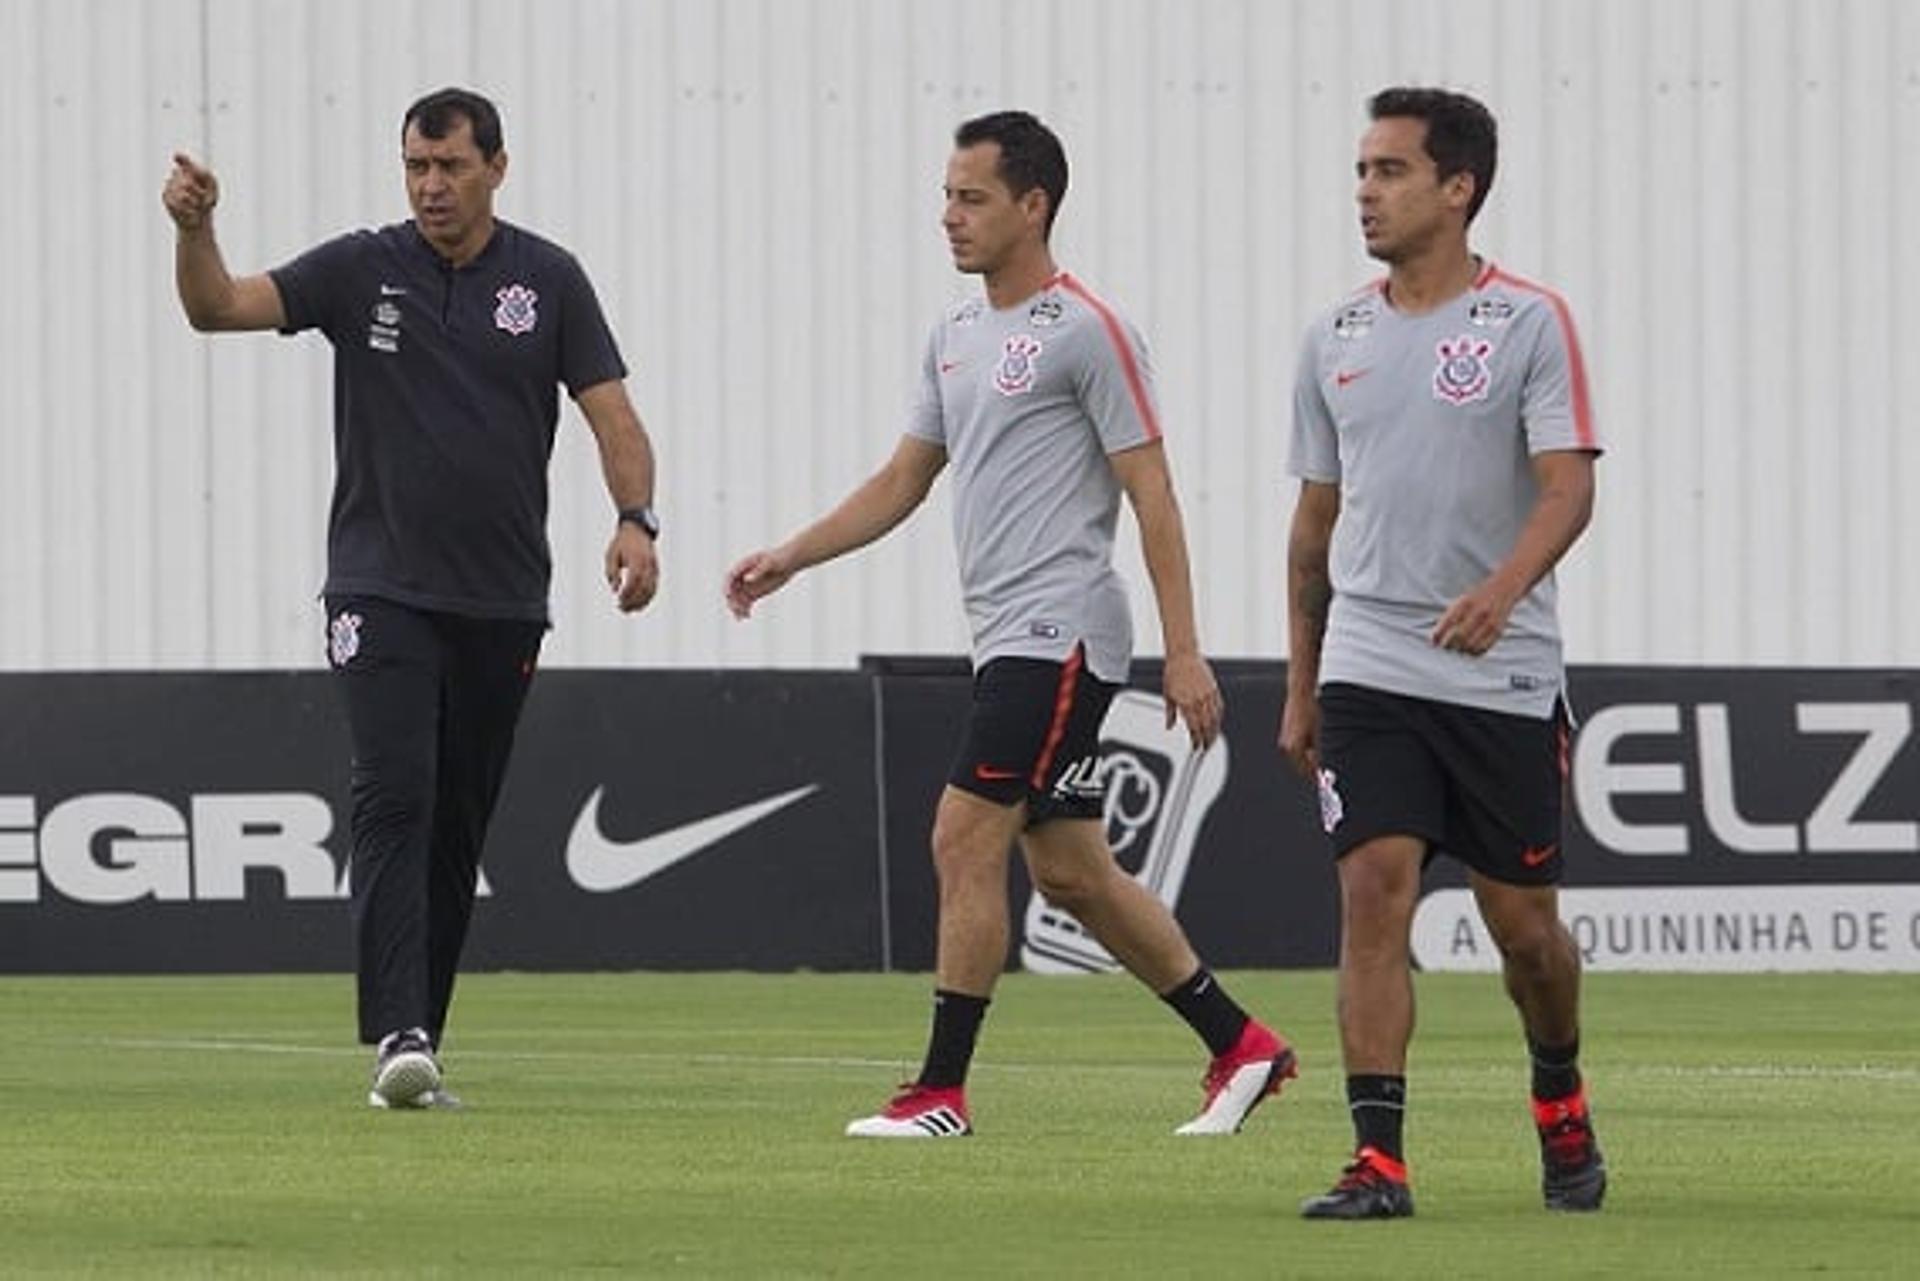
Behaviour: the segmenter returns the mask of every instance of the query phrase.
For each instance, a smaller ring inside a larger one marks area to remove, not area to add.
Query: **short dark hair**
[[[1474,191],[1465,216],[1470,224],[1491,191],[1497,159],[1497,126],[1494,116],[1481,102],[1464,94],[1436,88],[1392,87],[1375,94],[1368,103],[1371,120],[1409,116],[1426,122],[1425,152],[1434,160],[1441,181],[1463,171],[1474,177]]]
[[[1016,198],[1039,186],[1049,199],[1045,230],[1049,233],[1068,186],[1068,163],[1060,139],[1033,114],[1022,111],[1000,111],[965,121],[954,132],[955,147],[966,148],[990,141],[999,144],[998,174]]]
[[[484,159],[491,160],[503,147],[501,118],[491,101],[476,92],[456,87],[447,87],[426,95],[412,104],[403,118],[402,129],[403,139],[408,128],[416,124],[424,137],[434,140],[442,139],[455,129],[462,118],[469,122],[474,140]]]

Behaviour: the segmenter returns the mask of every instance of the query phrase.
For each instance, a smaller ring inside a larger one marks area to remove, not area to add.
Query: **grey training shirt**
[[[1500,641],[1478,658],[1434,646],[1428,635],[1452,601],[1490,575],[1511,553],[1538,497],[1530,457],[1553,450],[1598,450],[1581,351],[1567,304],[1553,291],[1509,275],[1489,262],[1469,290],[1431,313],[1408,317],[1392,307],[1380,282],[1347,299],[1312,324],[1303,343],[1296,384],[1290,470],[1305,480],[1339,485],[1341,502],[1329,557],[1334,595],[1322,652],[1320,681],[1356,684],[1400,694],[1535,717],[1549,716],[1564,684],[1554,579],[1548,574],[1516,605]]]
[[[1131,659],[1131,621],[1125,586],[1111,565],[1120,487],[1107,456],[1160,437],[1147,352],[1134,328],[1072,276],[1061,272],[1034,295],[1003,311],[976,297],[955,307],[935,326],[927,347],[921,388],[907,431],[946,450],[953,479],[954,532],[976,668],[1005,655],[1062,660],[1084,642],[1089,668],[1102,681],[1125,682]]]

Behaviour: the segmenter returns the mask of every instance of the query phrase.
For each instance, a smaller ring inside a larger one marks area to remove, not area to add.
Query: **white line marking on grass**
[[[552,1051],[519,1051],[460,1048],[453,1056],[465,1060],[564,1061],[639,1061],[728,1066],[755,1065],[900,1069],[901,1060],[840,1057],[736,1055],[707,1053],[679,1054],[660,1052]],[[360,1057],[371,1052],[371,1047],[354,1048],[215,1038],[104,1038],[98,1043],[108,1048],[168,1052],[219,1052],[336,1057]]]
[[[327,1047],[280,1043],[216,1039],[168,1039],[104,1038],[98,1044],[111,1049],[177,1052],[183,1051],[233,1052],[270,1054],[339,1057],[358,1057],[366,1053],[366,1049],[350,1050],[343,1047]]]
[[[477,1060],[551,1062],[637,1062],[730,1067],[759,1066],[877,1070],[911,1073],[914,1066],[899,1058],[701,1053],[583,1051],[522,1051],[460,1048],[448,1056],[462,1061]],[[334,1057],[361,1057],[371,1052],[370,1047],[353,1048],[217,1038],[104,1038],[96,1043],[110,1049],[168,1052],[203,1052]],[[1129,1064],[1018,1063],[1017,1062],[976,1063],[976,1070],[1013,1073],[1077,1071],[1134,1072],[1163,1072],[1174,1065],[1145,1063]]]
[[[1723,1077],[1743,1079],[1806,1080],[1857,1080],[1913,1082],[1920,1081],[1920,1069],[1858,1065],[1834,1065],[1753,1064],[1749,1065],[1641,1065],[1626,1068],[1624,1073],[1632,1075],[1682,1078],[1703,1077]]]
[[[462,1047],[451,1056],[463,1060],[547,1062],[618,1062],[692,1064],[724,1067],[757,1066],[908,1071],[913,1066],[901,1058],[633,1051],[524,1051]],[[1920,1069],[1865,1065],[1759,1064],[1711,1064],[1689,1065],[1643,1063],[1602,1066],[1595,1071],[1596,1079],[1620,1076],[1680,1079],[1719,1078],[1795,1081],[1845,1080],[1920,1082]],[[97,1043],[111,1049],[168,1052],[205,1052],[328,1057],[361,1057],[370,1052],[368,1048],[217,1038],[104,1038]],[[976,1070],[1017,1074],[1039,1072],[1159,1073],[1184,1066],[1164,1063],[1101,1063],[988,1061],[975,1064]],[[1508,1072],[1509,1065],[1490,1064],[1470,1066],[1437,1066],[1427,1070],[1430,1078]]]

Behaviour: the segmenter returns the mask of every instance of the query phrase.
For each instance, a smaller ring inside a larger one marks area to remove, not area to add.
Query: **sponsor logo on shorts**
[[[1102,801],[1107,793],[1099,755],[1091,754],[1076,760],[1063,770],[1051,789],[1053,799],[1061,801],[1075,800]]]
[[[1433,378],[1433,390],[1436,399],[1458,405],[1486,399],[1491,381],[1491,370],[1489,360],[1495,349],[1492,341],[1470,335],[1462,335],[1453,339],[1440,341],[1436,348],[1438,361]]]
[[[1337,773],[1331,769],[1323,767],[1317,771],[1317,788],[1323,831],[1332,834],[1344,819],[1344,803],[1337,786]]]

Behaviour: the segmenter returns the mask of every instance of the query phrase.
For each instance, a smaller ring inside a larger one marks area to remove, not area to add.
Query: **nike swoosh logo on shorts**
[[[1549,844],[1544,846],[1524,848],[1521,855],[1521,862],[1528,867],[1536,867],[1545,863],[1556,853],[1558,848],[1557,844]]]
[[[976,765],[975,777],[983,781],[1001,781],[1017,779],[1023,777],[1022,771],[1006,770],[984,765]]]
[[[599,823],[599,805],[605,788],[597,788],[581,809],[567,843],[565,859],[570,876],[585,891],[603,893],[625,889],[678,864],[743,829],[819,790],[819,784],[810,784],[629,842],[614,841],[604,834]]]

